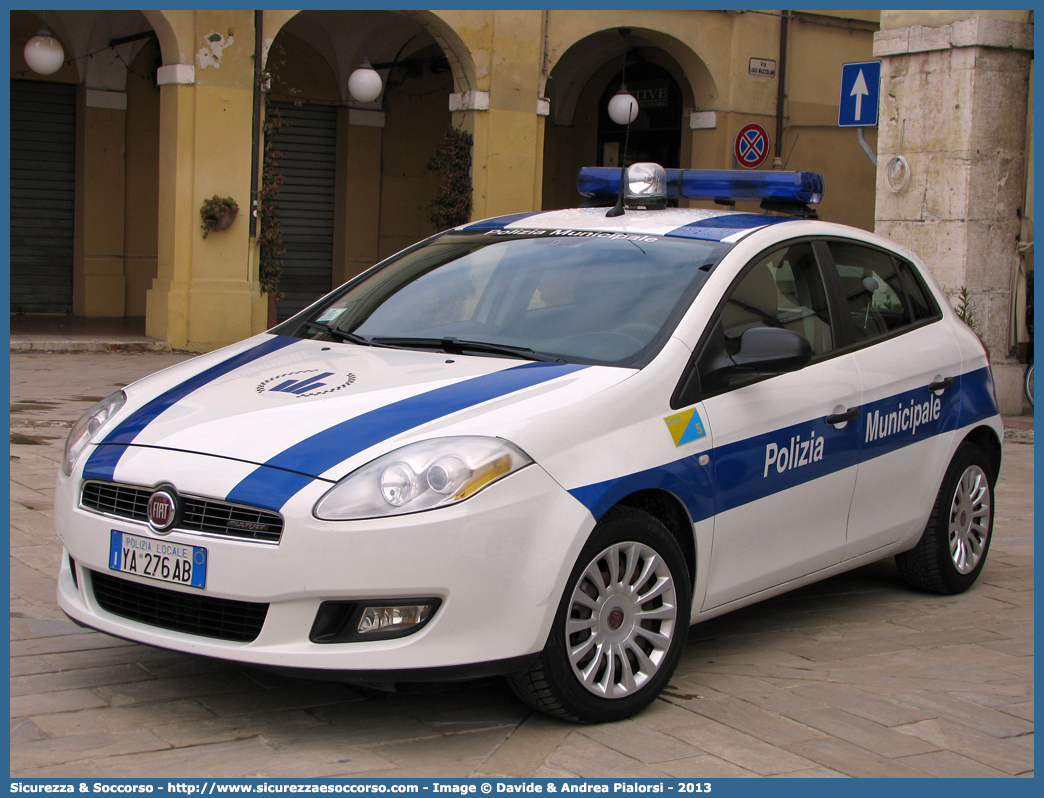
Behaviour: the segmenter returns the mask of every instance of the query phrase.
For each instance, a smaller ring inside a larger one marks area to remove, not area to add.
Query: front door
[[[858,423],[846,414],[860,405],[861,383],[854,356],[835,354],[835,334],[819,265],[810,242],[796,242],[756,258],[730,290],[697,357],[705,415],[712,436],[716,506],[710,571],[703,611],[720,606],[839,563],[845,548],[847,520],[855,485],[859,451]],[[809,339],[814,359],[801,370],[760,378],[727,369],[716,375],[714,364],[721,362],[719,353],[736,354],[743,332],[753,327],[775,327],[793,330]]]

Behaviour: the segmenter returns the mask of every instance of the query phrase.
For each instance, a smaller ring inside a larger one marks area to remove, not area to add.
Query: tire
[[[1034,366],[1033,362],[1030,362],[1025,371],[1025,393],[1031,407],[1034,407]]]
[[[528,671],[507,677],[512,688],[523,701],[540,712],[574,722],[592,723],[620,720],[634,715],[653,701],[670,679],[681,655],[689,625],[691,609],[691,581],[680,546],[667,529],[649,514],[632,508],[620,507],[610,510],[596,526],[571,573],[544,650]]]
[[[909,587],[938,594],[955,594],[965,591],[975,582],[985,563],[992,537],[994,510],[993,492],[995,480],[988,458],[980,447],[966,441],[957,450],[947,469],[926,527],[919,542],[912,550],[896,555],[896,562],[901,578]]]

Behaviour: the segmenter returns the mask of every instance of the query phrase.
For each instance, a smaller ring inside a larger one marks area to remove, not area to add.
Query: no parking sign
[[[757,123],[749,123],[740,130],[735,140],[734,151],[738,163],[745,168],[756,168],[766,161],[769,150],[769,135],[765,128]]]

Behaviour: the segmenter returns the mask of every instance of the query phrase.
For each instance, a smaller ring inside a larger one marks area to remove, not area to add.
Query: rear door
[[[851,559],[895,542],[925,523],[940,483],[960,410],[961,353],[937,306],[912,265],[884,250],[857,242],[834,240],[823,244],[822,260],[829,261],[827,276],[840,296],[845,333],[863,385],[861,416],[861,457],[844,558]]]

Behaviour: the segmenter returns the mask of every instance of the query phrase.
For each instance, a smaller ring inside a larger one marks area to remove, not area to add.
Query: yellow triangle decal
[[[676,446],[680,445],[682,438],[696,409],[692,408],[679,414],[665,418],[664,420],[671,434]]]

